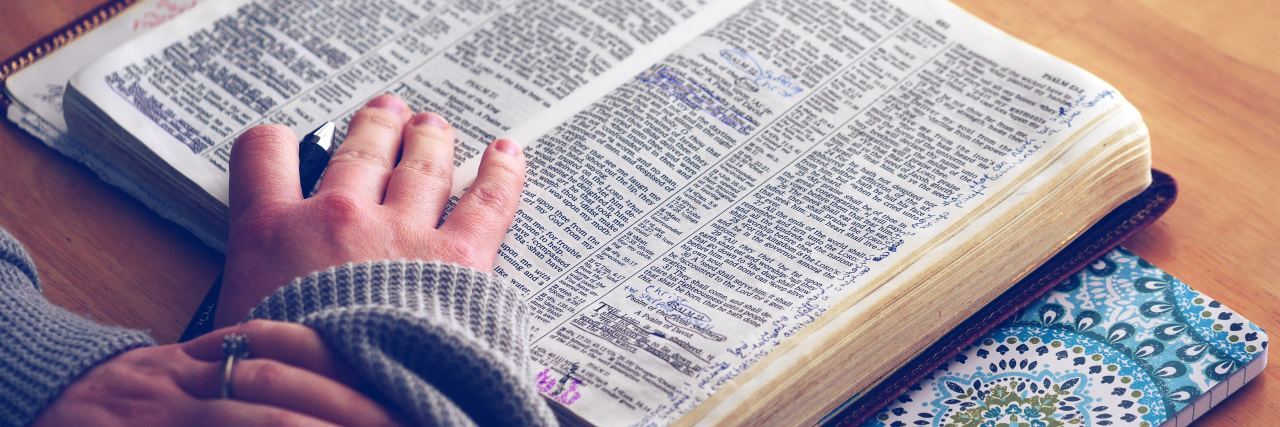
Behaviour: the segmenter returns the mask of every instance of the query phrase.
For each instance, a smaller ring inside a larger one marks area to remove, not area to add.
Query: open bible
[[[416,109],[440,112],[458,132],[456,192],[466,191],[484,144],[502,135],[524,144],[529,161],[527,188],[493,274],[523,293],[531,311],[531,356],[539,388],[564,419],[608,425],[681,423],[812,424],[877,384],[1013,285],[1151,182],[1148,133],[1138,113],[1116,89],[1085,71],[1005,34],[945,1],[844,0],[701,1],[157,0],[143,2],[77,42],[81,56],[49,57],[8,78],[12,117],[217,249],[224,247],[227,228],[227,162],[236,135],[258,123],[284,123],[301,134],[330,119],[343,124],[364,101],[383,92],[395,92]],[[60,102],[66,119],[40,114],[40,105]]]

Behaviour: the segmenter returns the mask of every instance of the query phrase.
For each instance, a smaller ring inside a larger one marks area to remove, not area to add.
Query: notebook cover
[[[1176,183],[1170,175],[1153,169],[1151,186],[1114,210],[1079,236],[1060,252],[920,354],[868,392],[847,403],[826,418],[826,425],[858,425],[864,423],[918,382],[1009,318],[1029,306],[1051,289],[1105,255],[1127,238],[1152,223],[1170,207],[1176,198]]]
[[[1060,283],[1018,315],[996,327],[920,381],[863,425],[901,427],[912,425],[1036,425],[1043,426],[1087,425],[1184,426],[1261,373],[1266,364],[1267,336],[1258,326],[1123,248],[1116,248]]]
[[[6,110],[12,101],[7,93],[3,88],[7,79],[15,73],[38,60],[42,57],[58,49],[114,17],[138,0],[110,0],[80,16],[20,51],[15,53],[0,63],[0,111]]]

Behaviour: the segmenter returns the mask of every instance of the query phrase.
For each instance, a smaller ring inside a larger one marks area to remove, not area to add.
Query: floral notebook
[[[1116,249],[1059,285],[1015,317],[995,329],[923,379],[866,423],[871,426],[957,425],[962,426],[1040,426],[1089,425],[1185,426],[1262,372],[1266,362],[1267,336],[1258,326],[1123,248]]]

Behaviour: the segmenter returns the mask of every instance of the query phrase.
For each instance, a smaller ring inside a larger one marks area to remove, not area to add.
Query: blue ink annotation
[[[754,91],[764,90],[776,93],[787,98],[794,96],[803,92],[804,88],[789,75],[765,68],[757,59],[745,50],[740,48],[723,49],[718,53],[726,63],[749,75],[739,80],[739,84],[744,86],[748,89]]]

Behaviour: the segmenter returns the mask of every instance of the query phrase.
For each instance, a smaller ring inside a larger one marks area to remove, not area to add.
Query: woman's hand
[[[491,270],[500,244],[513,219],[523,185],[525,160],[518,146],[509,140],[496,140],[484,153],[476,180],[443,224],[437,229],[452,188],[454,136],[451,126],[436,113],[413,113],[395,95],[383,95],[373,99],[355,114],[344,143],[337,149],[313,197],[303,199],[298,172],[298,137],[283,126],[258,126],[242,134],[231,150],[230,233],[226,266],[216,323],[223,326],[243,319],[247,312],[271,293],[300,276],[343,263],[387,259],[415,259],[454,263],[484,271]]]
[[[267,321],[252,321],[245,324],[212,332],[187,343],[135,349],[119,355],[95,367],[73,383],[35,420],[33,426],[114,426],[139,425],[228,426],[314,426],[347,425],[387,426],[396,424],[394,416],[361,393],[343,366],[336,362],[317,333],[302,325]],[[250,343],[250,358],[236,363],[232,378],[233,399],[221,399],[223,372],[222,336],[233,332],[246,335]]]

